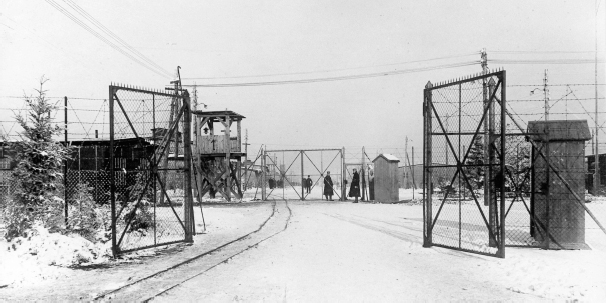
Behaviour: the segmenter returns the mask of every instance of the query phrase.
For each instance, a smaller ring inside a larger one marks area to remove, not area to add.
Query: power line
[[[168,75],[172,76],[172,74],[151,60],[135,49],[122,39],[106,27],[83,9],[81,7],[71,0],[62,0],[66,3],[87,20],[105,33],[123,46],[129,50],[135,55],[146,62],[151,65],[158,70],[163,72]]]
[[[378,67],[390,66],[406,64],[423,62],[455,58],[464,57],[474,55],[477,53],[468,53],[466,54],[456,55],[440,57],[435,58],[395,63],[384,64],[371,66],[357,67],[338,69],[327,70],[309,71],[303,72],[283,73],[269,74],[253,75],[237,76],[215,77],[196,77],[182,78],[185,80],[203,80],[226,79],[251,78],[269,77],[276,76],[299,75],[307,74],[322,73],[344,71],[360,69]]]
[[[568,54],[587,53],[594,53],[595,51],[591,50],[593,51],[491,51],[491,53],[510,54],[561,54],[565,54],[570,53]],[[606,51],[598,51],[601,52],[606,52]]]
[[[156,70],[154,67],[136,58],[135,57],[104,37],[96,31],[82,21],[53,0],[44,0],[60,12],[80,26],[84,29],[103,42],[132,60],[151,71],[163,77],[169,78],[173,76],[165,74],[165,72]]]
[[[420,72],[438,69],[461,67],[474,65],[478,64],[478,61],[470,61],[466,62],[450,64],[419,68],[408,69],[371,73],[350,75],[346,76],[315,78],[292,80],[257,82],[229,83],[205,84],[196,84],[195,86],[202,87],[233,87],[256,86],[278,85],[291,84],[297,84],[321,82],[336,81],[358,79],[378,77]],[[193,86],[195,85],[182,85],[185,86]]]
[[[526,60],[504,59],[491,59],[490,62],[501,64],[594,64],[597,62],[592,59],[556,59],[534,60]],[[604,60],[598,60],[599,64],[605,62]]]

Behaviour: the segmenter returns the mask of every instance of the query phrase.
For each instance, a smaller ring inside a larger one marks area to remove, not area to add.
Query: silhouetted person
[[[310,179],[310,175],[309,174],[307,179],[305,179],[305,187],[307,191],[308,195],[310,193],[311,189],[313,183],[311,177]]]
[[[332,201],[333,190],[332,185],[333,187],[333,182],[330,176],[330,172],[329,170],[324,178],[324,189],[323,193],[326,198],[326,200],[331,201]]]
[[[368,164],[367,168],[368,166],[369,178],[368,176],[369,184],[368,188],[369,190],[369,200],[374,200],[374,170]]]
[[[353,176],[349,193],[349,197],[355,197],[355,201],[352,203],[358,203],[358,198],[360,195],[360,189],[359,185],[360,179],[359,175],[356,169],[353,169]]]

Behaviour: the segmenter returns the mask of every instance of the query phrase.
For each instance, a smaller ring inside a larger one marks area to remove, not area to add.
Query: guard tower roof
[[[535,141],[541,141],[545,139],[547,130],[548,132],[549,141],[586,141],[592,139],[588,125],[587,120],[550,120],[548,121],[528,121],[528,131],[530,134],[530,138]]]
[[[244,118],[246,118],[245,117],[235,112],[231,111],[209,111],[195,110],[191,112],[197,116],[204,117],[223,117],[228,116],[233,120],[240,120]]]

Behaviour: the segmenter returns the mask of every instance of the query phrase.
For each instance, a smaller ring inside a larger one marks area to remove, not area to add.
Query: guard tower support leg
[[[231,167],[230,163],[231,153],[230,154],[231,148],[230,127],[231,122],[228,114],[225,118],[225,149],[226,153],[225,158],[225,163],[227,171],[226,186],[224,191],[226,195],[226,200],[231,202]]]

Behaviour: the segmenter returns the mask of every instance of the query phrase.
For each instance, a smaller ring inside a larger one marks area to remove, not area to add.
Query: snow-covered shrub
[[[35,91],[39,94],[34,97],[25,97],[28,113],[24,116],[16,116],[15,119],[24,130],[20,141],[10,143],[11,147],[15,152],[17,165],[13,172],[12,178],[15,186],[12,198],[7,203],[5,211],[7,230],[5,237],[10,240],[15,237],[24,236],[35,222],[40,222],[51,231],[56,231],[65,228],[63,209],[64,205],[63,200],[56,196],[63,176],[61,172],[63,161],[68,157],[68,149],[55,140],[53,136],[59,134],[61,130],[58,126],[51,123],[51,113],[55,108],[46,97],[43,85],[46,80],[42,79],[40,83],[40,89]]]
[[[124,212],[125,214],[123,218],[126,225],[130,220],[129,231],[144,230],[153,227],[153,214],[151,210],[152,205],[149,201],[153,199],[153,190],[150,186],[144,187],[149,176],[146,172],[141,171],[137,174],[135,183],[127,188],[128,192],[129,201]],[[139,197],[141,197],[141,201],[138,202]]]
[[[108,240],[110,235],[111,221],[110,209],[108,205],[97,205],[94,200],[89,188],[86,184],[80,183],[76,186],[76,193],[68,209],[68,232],[74,232],[80,235],[86,239],[93,242],[104,242]]]
[[[128,211],[124,217],[124,221],[125,225],[130,219],[129,231],[144,230],[153,227],[153,214],[150,209],[151,204],[148,200],[143,199],[135,209],[136,201],[130,203]]]
[[[32,259],[41,265],[51,265],[67,267],[89,263],[96,263],[106,261],[111,255],[111,245],[109,242],[103,243],[94,243],[76,234],[72,234],[66,235],[58,233],[52,233],[41,224],[35,223],[25,234],[25,236],[15,238],[9,242],[9,251],[17,254],[22,259]]]

